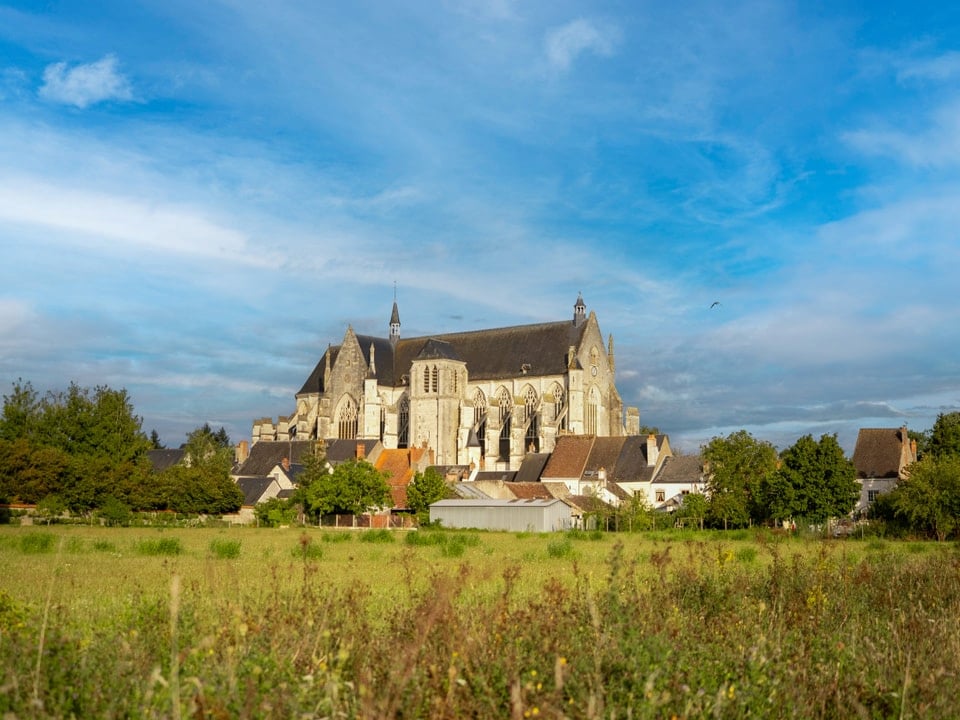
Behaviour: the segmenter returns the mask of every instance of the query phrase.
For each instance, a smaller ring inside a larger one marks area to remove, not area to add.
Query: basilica
[[[316,439],[349,439],[379,441],[384,448],[430,448],[436,465],[464,465],[483,470],[516,470],[528,452],[550,453],[561,435],[623,436],[639,433],[639,410],[625,408],[616,387],[613,337],[604,342],[594,311],[588,314],[582,296],[577,297],[572,316],[560,321],[492,329],[402,338],[398,304],[394,301],[387,338],[356,334],[349,326],[340,344],[328,347],[295,397],[296,411],[273,422],[269,417],[253,424],[252,443]]]

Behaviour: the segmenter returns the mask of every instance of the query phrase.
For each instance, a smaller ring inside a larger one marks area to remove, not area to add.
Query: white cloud
[[[133,97],[127,78],[118,71],[116,56],[108,55],[95,62],[78,65],[70,69],[65,61],[48,65],[44,71],[44,83],[39,90],[40,96],[50,101],[73,105],[82,109],[94,104],[109,100],[129,100]]]
[[[567,70],[574,61],[583,53],[589,51],[601,56],[611,56],[619,38],[619,32],[614,28],[602,27],[588,20],[581,18],[549,31],[545,39],[545,52],[552,67],[561,70]]]
[[[269,264],[249,251],[246,234],[222,225],[189,207],[103,193],[62,186],[21,176],[0,176],[0,222],[57,229],[70,234],[73,242],[118,252],[138,252],[146,249],[158,253],[230,260],[244,264],[261,265]]]
[[[960,52],[950,51],[938,56],[930,58],[912,59],[898,63],[897,77],[899,81],[910,80],[922,80],[945,81],[960,75]]]

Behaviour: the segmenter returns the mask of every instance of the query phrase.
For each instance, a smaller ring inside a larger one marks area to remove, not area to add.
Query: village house
[[[907,427],[903,426],[899,428],[864,428],[859,430],[852,461],[856,472],[856,478],[861,487],[860,497],[853,514],[863,514],[881,493],[888,492],[901,480],[908,476],[908,466],[917,461],[917,444],[909,438]]]

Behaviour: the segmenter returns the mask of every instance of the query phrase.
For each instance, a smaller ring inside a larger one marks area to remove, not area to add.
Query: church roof
[[[453,346],[448,342],[440,340],[431,337],[425,344],[417,356],[419,360],[436,359],[461,360]]]
[[[512,378],[524,373],[534,376],[561,375],[567,371],[567,352],[571,346],[579,348],[588,323],[577,325],[568,320],[564,321],[398,339],[395,347],[387,338],[362,335],[356,336],[365,360],[369,365],[370,346],[374,346],[378,381],[387,386],[394,387],[404,384],[413,360],[420,358],[454,359],[465,362],[471,380],[492,380]],[[324,392],[323,383],[327,352],[333,366],[341,346],[332,346],[324,352],[298,394]]]

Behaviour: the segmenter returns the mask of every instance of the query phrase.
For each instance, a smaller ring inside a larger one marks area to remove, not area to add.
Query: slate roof
[[[514,478],[515,482],[539,482],[542,473],[550,457],[550,453],[528,453],[523,458]]]
[[[679,456],[670,456],[665,459],[660,471],[654,479],[656,483],[676,483],[687,484],[703,482],[703,469],[702,460],[699,455],[683,455]]]
[[[303,458],[307,456],[316,445],[315,441],[309,440],[302,440],[298,441],[264,441],[253,444],[246,460],[241,464],[236,473],[240,476],[265,476],[286,458],[293,464],[302,464]]]
[[[572,320],[425,336],[398,340],[395,347],[389,339],[365,335],[356,335],[365,362],[369,365],[370,346],[374,346],[378,381],[393,388],[401,385],[402,376],[409,374],[413,360],[419,357],[441,357],[457,359],[465,362],[472,381],[505,379],[519,376],[522,366],[527,366],[526,373],[532,376],[559,375],[567,371],[567,353],[570,346],[579,347],[588,322],[581,323],[579,327]],[[298,394],[324,392],[323,380],[326,364],[326,354],[330,354],[331,366],[335,365],[340,345],[326,349]]]
[[[614,470],[608,473],[608,478],[618,482],[647,482],[652,479],[655,466],[648,465],[647,435],[628,436],[622,447],[621,454],[618,459]],[[663,448],[666,435],[656,435],[657,448]]]
[[[607,474],[609,480],[610,474],[615,471],[626,437],[598,436],[594,440],[583,471],[582,479],[594,481],[599,479],[599,472],[602,468]]]
[[[370,461],[370,457],[379,440],[337,439],[328,439],[324,441],[326,460],[332,467],[344,461],[356,459],[357,455],[357,446],[361,444],[364,446],[364,458]]]
[[[494,471],[479,471],[473,481],[485,481],[489,482],[493,481],[512,482],[516,476],[516,472],[512,471],[507,471],[498,470]]]
[[[541,482],[512,482],[508,483],[504,483],[504,488],[508,489],[517,499],[532,499],[536,498],[547,499],[553,499],[554,495]]]
[[[432,469],[437,472],[440,476],[449,481],[460,482],[470,477],[471,469],[469,465],[432,465],[427,468]]]
[[[270,486],[276,482],[273,477],[238,477],[237,483],[244,495],[243,506],[253,506],[260,500],[264,493]]]
[[[147,455],[152,467],[153,471],[159,473],[182,462],[186,451],[182,448],[177,449],[153,449],[148,451]]]
[[[859,478],[898,478],[904,462],[914,458],[903,458],[904,442],[909,446],[905,428],[861,428],[859,432],[852,460]]]

